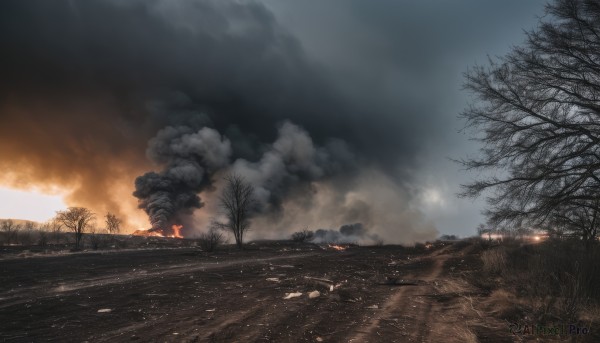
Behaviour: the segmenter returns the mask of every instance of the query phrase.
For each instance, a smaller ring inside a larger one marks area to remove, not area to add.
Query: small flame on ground
[[[175,238],[183,238],[183,236],[181,234],[181,230],[183,227],[183,225],[177,225],[175,224],[171,226],[173,233],[174,234],[170,237]]]
[[[332,249],[339,251],[344,251],[348,248],[346,247],[334,244],[328,244],[328,246],[331,250]]]
[[[165,235],[164,230],[160,229],[138,229],[132,234],[136,236],[155,237],[176,238],[184,238],[181,233],[181,230],[184,226],[175,224],[171,226],[172,234]]]

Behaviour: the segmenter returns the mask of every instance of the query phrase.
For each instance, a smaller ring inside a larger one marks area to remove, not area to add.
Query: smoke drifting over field
[[[313,242],[318,243],[327,243],[331,242],[340,243],[362,243],[366,241],[370,243],[377,243],[380,237],[376,234],[369,234],[367,230],[361,223],[355,223],[353,224],[347,224],[340,227],[339,230],[325,229],[319,229],[315,231]]]
[[[0,43],[4,47],[0,60],[0,167],[12,171],[0,176],[2,183],[20,187],[60,187],[71,190],[67,200],[70,204],[90,207],[98,212],[116,211],[131,225],[148,226],[134,219],[138,205],[147,213],[154,228],[177,220],[187,224],[187,234],[203,229],[207,217],[216,211],[216,196],[224,172],[236,172],[255,185],[261,213],[252,223],[255,237],[284,237],[304,227],[334,229],[346,224],[360,223],[368,236],[402,243],[434,238],[438,231],[412,203],[415,194],[406,186],[412,182],[423,133],[441,130],[445,122],[425,128],[412,105],[387,112],[375,95],[378,91],[363,87],[361,96],[350,96],[324,66],[309,59],[299,41],[282,28],[268,8],[259,2],[211,1],[9,1],[0,2]]]
[[[253,162],[243,158],[229,160],[233,153],[230,140],[213,129],[205,127],[195,132],[189,127],[166,127],[150,140],[147,154],[155,163],[165,166],[161,172],[149,172],[136,179],[134,195],[140,199],[139,205],[149,216],[154,229],[163,229],[175,223],[185,223],[192,227],[204,227],[208,225],[208,219],[194,221],[193,212],[204,205],[200,196],[208,195],[213,205],[207,212],[211,214],[218,213],[216,196],[212,192],[219,183],[219,177],[229,173],[236,173],[254,186],[257,203],[256,231],[254,236],[258,238],[272,236],[276,238],[302,225],[313,227],[342,225],[339,230],[323,229],[316,230],[315,241],[375,243],[381,240],[411,242],[428,239],[436,235],[436,228],[419,212],[409,207],[407,193],[388,177],[379,171],[363,168],[343,140],[331,139],[322,147],[316,146],[307,132],[293,123],[286,121],[279,126],[277,139],[271,144],[263,146],[262,156]]]

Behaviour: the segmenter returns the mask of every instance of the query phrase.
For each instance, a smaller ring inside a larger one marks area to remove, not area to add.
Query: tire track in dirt
[[[262,322],[274,324],[283,318],[281,311],[274,311],[265,305],[273,296],[264,297],[264,291],[260,289],[250,290],[246,288],[244,292],[244,298],[254,299],[254,303],[250,307],[247,301],[238,304],[235,295],[228,299],[215,312],[206,310],[207,306],[202,306],[203,301],[196,303],[191,307],[182,308],[177,311],[178,320],[174,321],[169,315],[149,315],[144,321],[115,328],[93,337],[91,341],[104,342],[110,342],[133,339],[143,341],[152,337],[151,341],[157,341],[159,337],[162,342],[213,342],[248,341],[264,340],[263,337],[268,329],[248,328]],[[154,283],[152,277],[162,278],[167,275],[180,276],[187,273],[202,272],[210,272],[215,275],[222,273],[232,275],[231,269],[241,266],[255,267],[281,261],[287,263],[313,257],[315,253],[298,254],[238,260],[206,264],[180,264],[168,268],[169,272],[155,272],[144,277],[131,278],[135,283],[128,288],[138,289],[142,293],[146,293],[151,290]],[[100,289],[114,285],[116,281],[108,285],[94,285]],[[175,309],[167,309],[163,314],[171,314]],[[223,281],[231,286],[232,280]],[[225,288],[227,284],[222,284],[218,287]],[[118,283],[126,282],[122,278]],[[221,298],[220,294],[214,296]],[[262,276],[257,280],[263,280]],[[251,278],[250,281],[258,281]]]
[[[38,299],[42,299],[87,288],[96,287],[102,287],[145,280],[197,272],[202,271],[216,270],[233,266],[255,264],[282,260],[306,258],[316,255],[318,253],[304,253],[300,254],[251,259],[243,259],[213,263],[188,263],[168,266],[159,271],[130,273],[126,275],[120,274],[113,274],[91,279],[87,279],[81,282],[68,282],[52,288],[42,285],[36,287],[22,288],[0,294],[0,309],[24,303],[29,301],[33,298]]]
[[[116,269],[103,262],[102,268],[93,276],[85,270],[78,271],[89,278],[77,279],[71,274],[66,274],[70,279],[58,293],[55,289],[58,283],[46,283],[46,287],[34,286],[35,294],[18,293],[12,300],[28,297],[29,304],[3,308],[14,315],[13,323],[5,323],[6,337],[62,337],[63,329],[77,330],[80,341],[106,342],[121,341],[192,342],[369,342],[448,341],[431,329],[463,320],[448,304],[455,305],[457,297],[446,301],[453,291],[445,273],[457,252],[439,245],[428,251],[394,247],[358,248],[343,252],[316,251],[296,252],[291,255],[255,255],[251,258],[214,260],[182,258],[178,255],[153,268],[147,268],[138,275],[131,268],[139,266],[137,259]],[[399,275],[404,278],[421,279],[418,286],[377,285],[381,275]],[[306,276],[327,279],[339,286],[332,291],[329,286],[316,283]],[[302,297],[283,301],[285,292],[304,292]],[[306,294],[316,289],[322,293],[319,298],[309,299]],[[19,318],[32,317],[39,325],[32,325]],[[110,314],[98,314],[96,309],[111,308]],[[278,276],[279,283],[267,279]],[[52,318],[44,313],[57,313]],[[377,303],[380,309],[370,308]],[[112,275],[120,279],[111,280]]]
[[[136,340],[144,340],[152,337],[152,341],[173,342],[225,342],[232,341],[234,337],[240,334],[241,330],[245,323],[251,321],[256,321],[257,318],[264,317],[264,310],[260,305],[260,299],[259,302],[250,308],[241,308],[237,310],[224,313],[219,313],[207,318],[202,318],[198,316],[203,312],[190,313],[184,316],[190,319],[173,322],[171,318],[165,317],[149,320],[143,323],[139,323],[122,327],[106,333],[94,340],[98,342],[113,342],[121,340],[125,337],[135,337]],[[246,341],[254,341],[259,337],[255,337]],[[143,338],[139,336],[139,332],[143,332]]]
[[[426,282],[423,286],[401,286],[389,297],[371,320],[363,326],[358,328],[355,333],[344,341],[365,343],[379,341],[380,332],[393,330],[400,342],[427,342],[429,334],[436,329],[436,320],[433,315],[439,306],[434,299],[424,296],[424,293],[435,293],[435,289],[431,284],[437,280],[442,273],[445,261],[452,256],[446,253],[449,247],[445,247],[421,259],[433,259],[433,265],[427,270],[417,273],[406,275],[406,279],[418,279]]]
[[[264,296],[264,289],[255,289],[250,291],[246,288],[244,292],[244,298],[253,299],[253,303],[242,301],[237,304],[234,296],[229,299],[208,315],[200,307],[193,311],[187,310],[178,314],[179,318],[186,318],[175,323],[170,317],[150,318],[144,322],[119,328],[108,332],[99,337],[94,337],[94,341],[103,342],[110,342],[128,337],[132,335],[138,339],[149,337],[166,342],[243,342],[266,341],[293,341],[304,333],[304,330],[317,324],[313,323],[299,327],[289,327],[289,323],[299,322],[295,315],[307,313],[309,307],[314,306],[314,302],[303,302],[295,301],[291,303],[279,302],[273,303],[273,295]],[[211,270],[215,272],[226,268],[225,264],[220,264],[223,268]],[[264,276],[262,274],[260,278],[248,281],[262,281]],[[280,334],[288,334],[288,338],[282,338]],[[255,265],[262,261],[253,260]],[[284,296],[278,292],[276,297]],[[313,254],[302,254],[307,257]],[[235,266],[229,263],[228,267]]]

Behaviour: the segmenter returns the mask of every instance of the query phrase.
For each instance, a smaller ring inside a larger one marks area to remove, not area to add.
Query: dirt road
[[[209,255],[190,249],[94,254],[0,261],[0,340],[5,342],[72,341],[111,342],[127,341],[194,342],[468,342],[475,334],[465,322],[478,316],[476,309],[468,307],[468,288],[452,278],[453,263],[460,263],[462,251],[450,250],[448,246],[438,246],[421,251],[399,247],[353,248],[341,252],[328,250],[312,245],[270,244],[239,252],[221,252]],[[303,293],[295,298],[283,299],[288,293]],[[319,297],[309,298],[308,292],[319,291]],[[411,281],[414,285],[395,285],[399,281]],[[485,334],[478,339],[485,341]]]
[[[415,279],[426,282],[419,287],[401,287],[391,294],[385,301],[380,311],[375,312],[373,316],[368,319],[364,325],[357,329],[355,334],[349,338],[347,342],[377,342],[382,335],[386,337],[399,334],[403,341],[430,342],[429,337],[434,336],[435,331],[439,329],[438,317],[431,316],[439,306],[433,298],[426,296],[437,292],[431,283],[436,283],[443,269],[444,263],[449,255],[443,253],[447,248],[422,258],[433,259],[433,264],[428,268],[414,272],[405,277]]]

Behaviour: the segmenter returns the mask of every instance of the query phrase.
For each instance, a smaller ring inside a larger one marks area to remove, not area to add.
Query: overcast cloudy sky
[[[482,1],[472,0],[450,1],[429,0],[421,1],[377,1],[343,0],[320,2],[308,2],[267,0],[266,4],[276,16],[301,42],[307,54],[326,66],[328,70],[350,96],[368,105],[365,111],[372,113],[375,121],[378,114],[386,117],[400,133],[410,135],[411,147],[420,153],[404,166],[401,159],[398,167],[415,169],[420,203],[442,233],[472,234],[478,223],[485,222],[479,213],[484,205],[483,200],[457,199],[454,195],[460,190],[458,185],[478,175],[467,174],[447,158],[458,158],[477,153],[478,144],[470,141],[466,135],[458,132],[464,124],[457,117],[469,100],[469,94],[461,90],[464,72],[472,65],[487,63],[487,57],[501,56],[525,39],[523,31],[533,29],[543,14],[546,1]]]
[[[200,196],[206,207],[195,211],[197,216],[210,209],[210,178],[224,171],[236,170],[257,180],[271,212],[294,208],[287,199],[307,199],[301,185],[307,183],[335,190],[332,199],[345,199],[347,207],[339,222],[326,222],[334,228],[345,220],[362,220],[355,199],[366,204],[369,219],[376,225],[373,195],[364,190],[390,184],[399,195],[388,202],[398,201],[403,215],[392,220],[413,221],[413,231],[437,229],[439,233],[471,235],[480,221],[483,201],[456,199],[459,184],[473,178],[448,159],[476,153],[478,147],[459,131],[463,124],[456,118],[468,102],[468,94],[461,91],[462,73],[477,63],[486,64],[486,55],[501,56],[524,40],[523,30],[533,29],[543,12],[544,1],[419,0],[373,1],[346,0],[310,1],[263,0],[259,1],[63,1],[0,1],[0,75],[0,167],[8,171],[0,177],[0,185],[12,188],[62,189],[67,204],[93,207],[98,211],[112,210],[128,217],[140,217],[133,195],[135,178],[151,169],[168,176],[190,151],[156,159],[156,153],[145,151],[152,136],[155,149],[167,135],[169,145],[194,132],[203,137],[211,136],[203,127],[212,129],[223,148],[219,169],[204,158],[193,168],[211,177],[190,189],[207,193]],[[273,166],[266,162],[276,155],[283,166],[277,183],[257,177],[255,172]],[[304,142],[303,150],[282,150],[289,132],[293,133],[292,145]],[[386,180],[374,185],[365,175]]]

